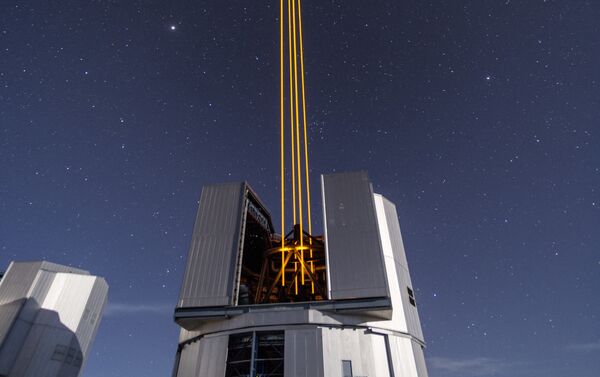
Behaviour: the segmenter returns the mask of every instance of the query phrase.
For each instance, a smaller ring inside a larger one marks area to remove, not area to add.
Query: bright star
[[[177,29],[176,25],[171,25],[170,28],[171,31],[175,31]]]

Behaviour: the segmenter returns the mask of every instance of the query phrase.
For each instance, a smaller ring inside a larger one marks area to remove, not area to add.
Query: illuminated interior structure
[[[234,285],[234,291],[237,291],[237,305],[243,305],[311,301],[319,301],[325,299],[327,295],[327,289],[325,258],[323,237],[314,237],[304,230],[300,237],[300,228],[298,224],[287,234],[283,237],[279,234],[274,233],[270,215],[250,187],[244,183],[242,190],[246,196],[242,204],[245,208],[243,234],[238,238],[243,239],[238,258],[241,258],[241,268],[238,272],[239,276]],[[301,272],[305,279],[303,284]],[[281,244],[285,245],[282,249]]]

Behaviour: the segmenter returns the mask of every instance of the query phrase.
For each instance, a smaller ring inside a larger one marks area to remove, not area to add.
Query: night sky
[[[317,193],[319,173],[368,169],[376,191],[396,202],[427,345],[426,355],[431,377],[498,376],[515,377],[597,377],[600,372],[600,3],[595,0],[517,0],[427,1],[303,0],[304,39],[312,180]],[[278,1],[165,1],[101,0],[23,1],[3,0],[0,4],[0,270],[12,260],[45,260],[81,267],[108,279],[110,301],[83,376],[169,376],[179,333],[171,318],[182,278],[200,191],[204,184],[248,180],[279,221],[279,110]],[[313,212],[320,213],[320,203],[313,202]]]

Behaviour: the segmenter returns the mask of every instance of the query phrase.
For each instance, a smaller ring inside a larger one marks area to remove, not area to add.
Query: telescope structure
[[[366,171],[321,175],[321,188],[324,235],[314,236],[296,226],[286,234],[277,234],[272,224],[271,215],[252,188],[245,182],[204,186],[201,195],[181,291],[174,316],[181,329],[173,373],[173,377],[261,377],[274,376],[299,377],[427,377],[423,352],[424,342],[395,205],[381,195],[374,193]]]
[[[103,311],[107,301],[108,286],[104,278],[92,275],[87,271],[44,261],[37,262],[11,262],[5,274],[0,280],[0,377],[76,377],[81,375],[98,329]]]
[[[312,225],[308,135],[301,0],[280,0],[279,9],[280,190],[281,196],[278,231],[274,227],[271,214],[246,182],[205,186],[202,191],[182,286],[174,316],[181,329],[173,377],[427,377],[423,353],[424,342],[395,206],[383,196],[374,193],[366,171],[321,175],[321,192],[324,235],[314,235]]]

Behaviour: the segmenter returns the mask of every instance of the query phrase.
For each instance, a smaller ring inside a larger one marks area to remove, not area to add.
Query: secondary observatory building
[[[288,235],[276,234],[268,211],[246,182],[206,186],[202,191],[181,291],[174,316],[181,329],[173,377],[236,377],[240,376],[331,377],[427,377],[423,352],[424,341],[395,206],[383,196],[374,193],[366,172],[321,175],[324,235],[315,237],[295,227]]]
[[[108,285],[103,278],[91,275],[86,271],[43,261],[41,262],[12,262],[0,282],[0,377],[76,377],[80,375],[98,328],[102,312],[107,300]]]

